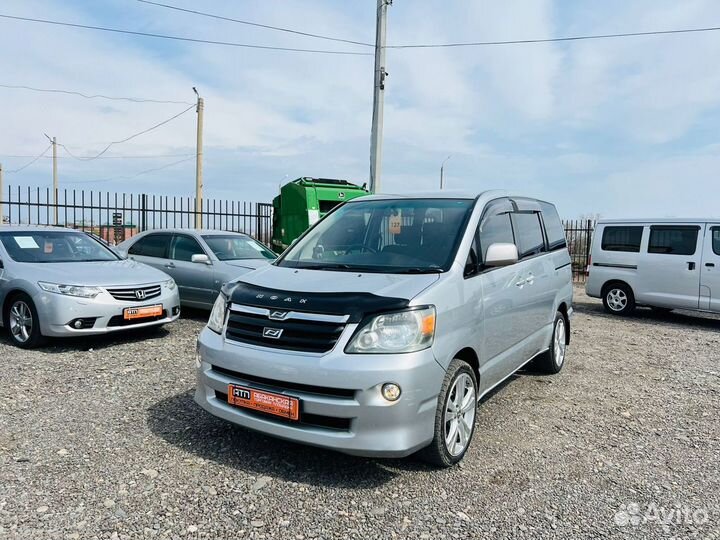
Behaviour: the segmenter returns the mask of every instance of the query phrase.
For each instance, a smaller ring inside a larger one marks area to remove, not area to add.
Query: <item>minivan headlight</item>
[[[207,325],[209,329],[221,335],[223,329],[227,304],[227,299],[221,292],[217,298],[212,309]]]
[[[378,315],[366,321],[355,334],[345,349],[346,353],[402,353],[413,352],[425,349],[431,346],[434,338],[436,314],[434,306]]]
[[[171,291],[175,289],[176,287],[176,282],[173,280],[175,279],[169,279],[163,283],[166,288]]]
[[[87,298],[95,298],[101,291],[98,287],[69,285],[46,282],[38,282],[38,286],[45,291],[63,295]]]

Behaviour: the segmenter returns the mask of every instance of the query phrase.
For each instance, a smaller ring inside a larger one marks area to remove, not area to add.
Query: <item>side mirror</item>
[[[517,263],[519,258],[516,244],[506,243],[493,243],[488,248],[485,259],[484,264],[489,267],[498,267],[511,265]]]
[[[194,263],[207,264],[207,265],[211,264],[211,262],[209,258],[206,254],[195,254],[191,256],[191,262]]]

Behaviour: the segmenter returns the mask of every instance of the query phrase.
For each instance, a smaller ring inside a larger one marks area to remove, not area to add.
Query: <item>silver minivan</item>
[[[720,313],[720,219],[657,219],[653,220],[603,220],[598,222],[593,240],[586,291],[589,296],[602,298],[605,309],[612,314],[627,315],[637,306],[647,306],[660,310],[679,309],[705,311]]]
[[[246,274],[223,289],[198,340],[196,402],[213,415],[269,435],[363,456],[404,456],[420,451],[425,459],[443,467],[462,460],[473,436],[478,400],[532,359],[541,371],[557,374],[564,364],[572,305],[571,263],[561,222],[553,204],[495,191],[462,196],[451,192],[403,196],[377,195],[355,199],[335,209],[303,235],[275,263]]]

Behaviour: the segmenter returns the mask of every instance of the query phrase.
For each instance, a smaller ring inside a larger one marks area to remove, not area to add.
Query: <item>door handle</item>
[[[694,262],[687,262],[688,268],[690,270],[694,270],[696,266],[696,263]]]
[[[526,281],[527,280],[522,279],[518,281],[514,284],[518,287],[523,287],[525,285]]]
[[[534,276],[533,274],[529,274],[525,281],[526,281],[526,284],[531,285],[534,283]]]
[[[164,264],[165,268],[172,269],[176,268],[177,267],[173,264],[175,263],[169,263],[165,265]]]
[[[711,268],[711,267],[715,267],[715,263],[709,262],[704,264],[706,265],[704,266]]]

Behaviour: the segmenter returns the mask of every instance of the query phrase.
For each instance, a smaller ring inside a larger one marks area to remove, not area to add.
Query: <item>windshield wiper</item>
[[[442,273],[442,269],[438,268],[427,268],[414,267],[410,268],[406,268],[400,269],[392,273],[405,274],[415,274],[438,273]]]
[[[332,264],[326,264],[314,265],[300,266],[297,268],[303,269],[326,270],[337,270],[348,271],[355,270],[350,265],[346,264],[338,263]]]

